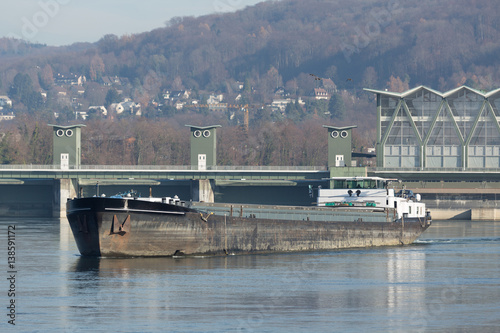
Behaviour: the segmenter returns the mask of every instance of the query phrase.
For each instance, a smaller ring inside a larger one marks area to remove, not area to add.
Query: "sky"
[[[96,42],[105,35],[112,34],[119,36],[144,32],[165,26],[165,22],[174,17],[193,16],[200,16],[208,14],[232,12],[254,5],[265,0],[2,0],[3,14],[0,23],[0,37],[5,37],[21,39],[34,43],[40,43],[52,46],[70,45],[76,42]]]

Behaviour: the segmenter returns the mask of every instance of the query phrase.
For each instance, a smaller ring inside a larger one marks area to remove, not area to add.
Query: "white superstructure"
[[[354,209],[377,209],[394,208],[397,213],[397,218],[424,218],[426,215],[425,203],[420,202],[420,194],[414,195],[412,191],[403,189],[396,193],[394,189],[389,187],[389,183],[394,180],[375,177],[334,177],[329,179],[333,182],[333,189],[318,189],[317,206],[345,207],[351,207]]]

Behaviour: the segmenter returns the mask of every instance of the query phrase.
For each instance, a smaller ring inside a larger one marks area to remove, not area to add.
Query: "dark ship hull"
[[[94,197],[74,199],[67,202],[67,217],[79,250],[83,256],[126,257],[147,256],[214,255],[325,250],[379,246],[389,246],[410,244],[430,226],[430,219],[395,219],[395,212],[390,209],[359,209],[320,207],[298,207],[214,204],[194,203],[192,207],[176,204],[149,201],[130,198],[106,198]]]

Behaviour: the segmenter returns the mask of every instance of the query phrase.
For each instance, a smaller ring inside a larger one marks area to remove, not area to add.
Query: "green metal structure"
[[[54,125],[50,125],[53,129],[53,164],[59,166],[63,169],[74,168],[78,168],[81,164],[81,128],[86,125],[79,124],[77,125],[66,126]]]
[[[191,147],[191,157],[190,159],[192,168],[196,166],[198,170],[206,170],[206,169],[217,165],[216,156],[216,129],[221,125],[201,126],[185,125],[190,128],[191,135],[191,139],[190,143]]]
[[[340,127],[323,125],[324,128],[327,128],[328,132],[328,168],[337,167],[345,167],[343,166],[351,167],[352,157],[352,129],[358,126],[352,126]]]
[[[377,168],[427,170],[433,169],[443,172],[454,169],[473,170],[496,169],[500,168],[500,88],[486,93],[464,86],[442,93],[424,86],[420,86],[402,93],[364,89],[377,95]]]

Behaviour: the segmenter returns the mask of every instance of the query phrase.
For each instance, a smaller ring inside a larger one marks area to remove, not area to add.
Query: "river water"
[[[182,258],[89,259],[80,257],[66,219],[1,219],[0,226],[3,234],[1,238],[2,268],[2,320],[0,327],[3,332],[310,332],[500,332],[500,222],[435,222],[415,244],[410,246],[288,254],[254,255],[202,258]]]

